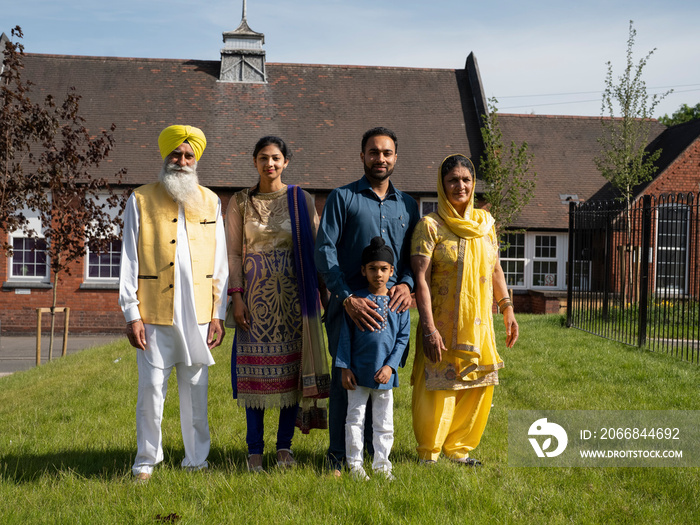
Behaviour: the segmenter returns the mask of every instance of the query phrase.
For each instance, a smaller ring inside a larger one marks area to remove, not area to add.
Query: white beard
[[[159,175],[159,180],[164,186],[169,195],[178,203],[183,205],[186,210],[194,210],[199,208],[201,204],[201,195],[198,186],[198,178],[196,170],[196,164],[192,167],[180,167],[174,163],[168,164],[166,160]]]

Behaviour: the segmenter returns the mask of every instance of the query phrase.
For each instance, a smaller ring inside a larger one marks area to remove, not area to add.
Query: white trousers
[[[173,366],[163,369],[152,367],[141,350],[136,350],[139,374],[137,407],[136,405],[137,455],[132,470],[134,475],[144,472],[149,474],[153,472],[154,466],[163,460],[161,423],[168,382]],[[175,365],[179,394],[181,427],[185,453],[182,463],[183,468],[201,469],[208,466],[207,459],[210,448],[210,436],[207,411],[208,365],[195,365],[189,366],[179,363]]]
[[[372,400],[372,416],[374,453],[373,470],[377,471],[390,472],[392,467],[389,457],[394,440],[393,417],[393,389],[382,390],[358,386],[355,390],[348,390],[348,404],[345,429],[346,443],[346,460],[350,469],[361,467],[363,463],[363,449],[365,416],[367,401],[370,396]]]

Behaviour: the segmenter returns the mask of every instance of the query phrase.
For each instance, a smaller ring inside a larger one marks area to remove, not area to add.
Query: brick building
[[[238,29],[223,34],[224,44],[219,61],[179,60],[26,54],[23,76],[34,83],[33,96],[38,98],[50,93],[59,97],[73,85],[81,96],[80,109],[89,129],[97,131],[116,123],[115,148],[100,168],[100,175],[109,176],[123,167],[128,169],[123,181],[128,189],[156,180],[161,164],[156,137],[165,126],[176,123],[193,125],[204,129],[208,143],[198,169],[201,183],[219,193],[225,207],[233,192],[254,184],[258,177],[251,158],[253,145],[262,135],[279,135],[289,144],[294,155],[285,174],[285,182],[299,184],[314,196],[319,213],[330,190],[361,177],[360,138],[365,130],[382,124],[398,133],[398,161],[392,180],[397,187],[415,196],[424,214],[436,208],[436,172],[444,156],[460,152],[477,161],[482,153],[480,118],[487,108],[476,59],[470,54],[463,69],[433,69],[266,63],[262,35],[251,30],[244,19]],[[599,151],[600,118],[521,115],[500,115],[505,141],[527,142],[535,157],[533,170],[538,176],[536,195],[514,226],[527,231],[510,235],[511,249],[503,255],[503,265],[519,311],[559,311],[559,298],[565,296],[568,201],[595,198],[606,186],[592,159]],[[60,284],[58,303],[71,308],[71,332],[122,332],[124,320],[117,304],[119,242],[108,255],[88,254]],[[50,274],[31,244],[18,233],[6,232],[15,247],[15,258],[0,258],[0,320],[2,333],[32,332],[36,324],[35,308],[51,305]],[[698,190],[700,149],[697,131],[693,142],[676,153],[664,146],[664,157],[671,155],[654,180],[659,192],[681,179],[694,191]],[[652,139],[675,141],[683,130],[654,123]]]

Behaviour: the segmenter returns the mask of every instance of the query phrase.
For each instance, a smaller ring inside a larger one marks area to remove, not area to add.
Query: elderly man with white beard
[[[163,460],[161,423],[169,376],[175,366],[177,373],[181,425],[185,454],[181,467],[192,470],[207,469],[210,438],[207,411],[208,367],[214,364],[211,349],[221,344],[225,333],[222,321],[225,317],[228,266],[220,200],[215,193],[199,185],[196,170],[197,164],[207,144],[202,131],[195,127],[174,125],[162,131],[157,142],[164,161],[158,182],[136,188],[127,203],[124,218],[119,300],[127,325],[126,331],[130,344],[138,349],[137,358],[139,376],[136,412],[138,450],[132,470],[137,482],[148,482],[156,465]]]

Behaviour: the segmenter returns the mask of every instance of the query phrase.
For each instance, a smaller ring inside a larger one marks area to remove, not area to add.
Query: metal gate
[[[698,260],[700,256],[700,216],[698,204],[691,193],[677,195],[645,196],[628,207],[618,201],[571,203],[569,213],[569,236],[567,325],[616,341],[668,353],[694,363],[699,362],[700,346],[700,288]]]

